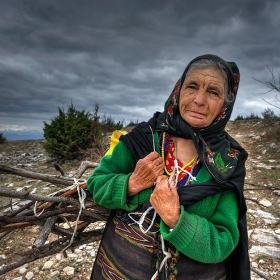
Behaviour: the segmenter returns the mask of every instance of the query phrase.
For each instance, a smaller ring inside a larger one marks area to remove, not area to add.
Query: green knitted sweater
[[[205,263],[217,263],[226,259],[237,245],[239,237],[239,233],[237,224],[238,220],[238,209],[236,196],[233,190],[229,190],[218,194],[209,196],[194,205],[188,206],[181,206],[181,216],[175,228],[170,232],[162,220],[160,226],[160,231],[164,239],[169,241],[182,253],[194,260]],[[92,194],[95,202],[104,207],[111,209],[123,209],[127,211],[134,211],[140,205],[148,200],[152,192],[153,188],[144,190],[130,198],[127,197],[127,189],[128,179],[134,170],[136,163],[130,151],[121,140],[114,149],[112,155],[107,155],[103,157],[99,165],[88,179],[87,187]],[[211,176],[203,166],[197,175],[193,184],[205,182],[211,179]],[[155,132],[155,139],[157,137]]]

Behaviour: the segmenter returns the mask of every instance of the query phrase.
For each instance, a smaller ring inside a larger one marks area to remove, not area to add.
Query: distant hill
[[[7,141],[20,140],[26,140],[39,139],[44,139],[43,132],[39,131],[25,131],[27,130],[21,131],[14,131],[11,130],[7,131],[0,131],[7,140]]]

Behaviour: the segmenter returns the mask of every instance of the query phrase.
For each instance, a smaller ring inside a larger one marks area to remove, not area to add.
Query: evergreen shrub
[[[0,144],[5,142],[8,140],[2,135],[4,134],[0,133]]]
[[[65,110],[58,107],[58,116],[51,119],[51,123],[47,124],[45,121],[43,130],[46,141],[43,146],[49,156],[54,158],[58,160],[65,160],[79,158],[80,156],[80,150],[90,147],[91,143],[91,137],[88,136],[91,134],[93,123],[92,117],[90,113],[84,111],[86,110],[79,111],[75,109],[72,103],[69,107],[67,112],[63,112]]]

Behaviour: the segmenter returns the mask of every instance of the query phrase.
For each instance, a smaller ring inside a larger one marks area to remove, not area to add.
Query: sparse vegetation
[[[250,115],[248,115],[245,117],[244,117],[240,115],[239,115],[233,120],[248,120],[259,119],[261,118],[257,115],[259,114],[256,114],[252,112],[251,111]]]
[[[265,110],[261,112],[261,116],[262,115],[264,119],[268,119],[277,118],[277,116],[272,109],[268,108],[265,108],[267,109],[263,109]]]
[[[98,115],[99,106],[95,103],[95,109],[93,115],[84,110],[80,111],[76,109],[72,103],[71,104],[66,113],[63,108],[58,108],[58,116],[51,119],[51,123],[47,124],[45,121],[43,130],[46,141],[44,148],[49,155],[50,156],[60,161],[75,159],[79,159],[81,157],[81,153],[92,146],[98,146],[100,141],[107,133],[115,130],[119,130],[123,128],[124,120],[115,122],[111,115],[104,114],[102,118]]]

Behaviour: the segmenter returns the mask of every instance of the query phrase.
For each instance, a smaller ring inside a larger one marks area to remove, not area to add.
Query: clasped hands
[[[178,192],[174,182],[168,182],[168,177],[164,173],[164,164],[162,159],[157,152],[152,152],[144,158],[139,160],[136,165],[135,169],[129,179],[127,192],[128,196],[132,196],[138,193],[143,190],[152,187],[154,184],[155,186],[154,190],[150,197],[150,202],[154,209],[159,214],[161,218],[170,228],[174,228],[178,221],[180,216],[180,208]]]

